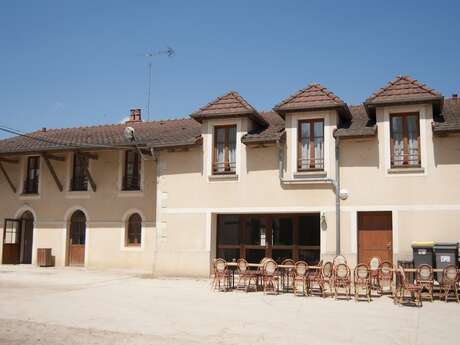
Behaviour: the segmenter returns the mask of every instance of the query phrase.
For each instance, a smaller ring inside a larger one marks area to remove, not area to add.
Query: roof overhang
[[[287,106],[276,107],[272,109],[277,113],[284,119],[287,113],[291,113],[309,111],[337,110],[339,114],[343,119],[350,120],[353,118],[347,104],[345,103],[338,104],[336,103],[329,103],[331,104],[311,105]]]
[[[443,105],[444,100],[444,96],[432,96],[428,97],[421,97],[413,98],[415,97],[407,98],[402,98],[393,100],[379,101],[366,100],[363,104],[369,116],[375,117],[375,109],[379,107],[405,105],[422,104],[426,103],[433,104],[434,108],[434,116],[441,113]]]
[[[256,112],[242,111],[236,112],[213,112],[208,114],[201,112],[192,113],[190,116],[192,118],[200,123],[201,123],[205,120],[216,119],[226,118],[243,117],[247,117],[254,121],[258,124],[262,126],[268,126],[267,122],[260,114]]]

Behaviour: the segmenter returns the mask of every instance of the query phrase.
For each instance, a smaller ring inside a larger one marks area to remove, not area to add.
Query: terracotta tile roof
[[[293,95],[287,98],[275,106],[273,110],[281,114],[287,111],[294,110],[301,110],[346,107],[346,105],[340,98],[323,86],[317,83],[308,85],[306,88],[300,90]]]
[[[242,138],[242,142],[246,144],[257,143],[263,143],[274,142],[281,138],[284,132],[285,126],[285,122],[277,113],[273,112],[261,112],[261,114],[269,125],[268,127],[255,129],[249,132]]]
[[[370,118],[367,113],[363,105],[358,105],[356,106],[350,106],[349,108],[352,115],[352,121],[345,122],[340,124],[334,134],[336,137],[345,138],[363,137],[370,136],[374,136],[377,132],[377,127],[375,121]]]
[[[381,104],[404,103],[413,101],[428,100],[438,100],[442,99],[442,95],[434,90],[412,78],[409,76],[398,76],[382,88],[381,88],[373,94],[366,100],[365,104],[372,105]]]
[[[440,115],[434,119],[433,125],[433,129],[434,133],[441,134],[446,134],[450,132],[460,132],[460,98],[449,98],[444,100],[444,103],[442,111]]]
[[[191,145],[197,142],[201,136],[201,126],[195,121],[191,119],[175,119],[177,120],[154,121],[129,123],[72,128],[56,129],[51,129],[29,133],[24,136],[18,136],[2,140],[0,140],[0,153],[23,153],[34,152],[66,150],[81,148],[95,149],[100,148],[105,149],[113,147],[133,146],[124,136],[123,132],[128,125],[135,129],[136,142],[142,146],[162,147],[169,146]]]
[[[230,91],[209,103],[190,115],[194,119],[200,122],[204,119],[209,118],[244,116],[248,116],[254,120],[259,124],[263,126],[267,125],[264,119],[248,102],[235,91]]]

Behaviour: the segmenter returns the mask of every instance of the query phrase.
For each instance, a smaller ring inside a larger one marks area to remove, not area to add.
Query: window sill
[[[311,178],[315,178],[328,176],[326,171],[300,171],[302,172],[298,172],[294,173],[294,179]]]
[[[141,190],[122,190],[118,192],[118,196],[121,197],[142,197],[144,196],[144,192]]]
[[[212,175],[208,176],[208,180],[211,181],[238,181],[239,177],[237,174],[221,174],[217,175]]]
[[[390,174],[423,174],[425,171],[426,170],[422,167],[402,167],[400,168],[391,168],[387,170],[387,173]]]
[[[24,200],[36,200],[41,198],[40,194],[36,193],[23,193],[19,195],[19,199]]]
[[[144,250],[143,246],[142,245],[136,246],[128,246],[124,245],[121,249],[122,251],[135,252],[140,252]]]
[[[92,192],[88,191],[67,191],[65,197],[68,199],[87,199],[91,198],[91,196]]]

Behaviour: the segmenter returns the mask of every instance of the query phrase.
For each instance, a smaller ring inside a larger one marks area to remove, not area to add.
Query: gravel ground
[[[102,344],[152,344],[156,345],[197,344],[402,344],[457,344],[460,337],[460,304],[439,302],[425,302],[422,308],[395,306],[389,297],[376,298],[371,302],[338,301],[316,297],[295,297],[290,294],[266,296],[261,293],[230,292],[226,293],[210,292],[208,280],[178,279],[155,279],[125,272],[96,271],[81,269],[40,269],[28,266],[0,266],[0,344]]]

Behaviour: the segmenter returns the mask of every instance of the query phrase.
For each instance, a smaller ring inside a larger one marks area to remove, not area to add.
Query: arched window
[[[126,245],[129,246],[140,246],[141,244],[142,221],[142,219],[140,215],[136,213],[133,213],[129,218],[127,223],[126,240]]]

